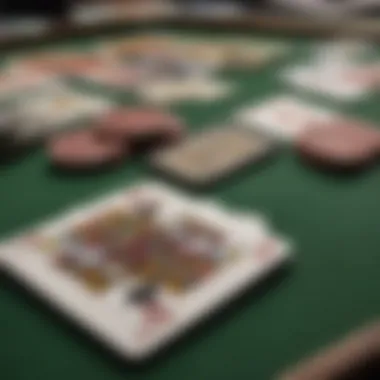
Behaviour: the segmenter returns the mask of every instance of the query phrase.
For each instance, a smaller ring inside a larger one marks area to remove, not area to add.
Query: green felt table
[[[293,239],[295,246],[295,262],[289,270],[260,295],[255,292],[249,293],[237,305],[195,332],[167,354],[149,365],[137,368],[119,363],[83,335],[59,319],[5,276],[1,276],[0,297],[0,378],[20,380],[83,379],[99,380],[230,379],[271,379],[286,367],[351,330],[374,319],[380,313],[380,196],[380,165],[359,176],[343,176],[319,172],[301,162],[291,146],[287,146],[267,165],[249,169],[218,186],[205,192],[206,196],[225,201],[231,206],[264,213],[279,230]],[[141,178],[154,176],[144,158],[136,158],[116,170],[102,174],[79,176],[58,175],[50,170],[42,148],[24,158],[0,167],[0,233],[6,235],[97,195],[133,183]],[[211,103],[188,103],[173,108],[187,120],[191,132],[226,121],[238,107],[276,93],[288,91],[275,74],[286,64],[306,59],[314,40],[298,37],[283,38],[292,44],[294,49],[286,59],[257,71],[225,73],[225,78],[235,82],[237,90],[230,97]],[[380,120],[380,111],[376,96],[351,105],[330,104],[326,99],[313,98],[312,101],[373,121]],[[76,48],[85,48],[97,39],[69,41]],[[107,93],[121,101],[129,100],[118,95]],[[213,32],[213,38],[221,35]],[[173,33],[182,33],[176,28]]]

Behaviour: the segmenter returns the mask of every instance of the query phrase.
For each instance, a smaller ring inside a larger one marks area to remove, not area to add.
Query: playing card
[[[127,359],[140,360],[154,353],[199,321],[230,301],[250,285],[255,283],[277,268],[290,258],[290,244],[276,236],[266,223],[254,216],[237,214],[223,206],[217,207],[212,203],[198,199],[192,199],[160,184],[146,183],[118,191],[98,201],[92,202],[79,209],[74,209],[52,221],[48,221],[3,243],[0,250],[0,260],[4,269],[85,329],[106,345]]]
[[[13,100],[15,97],[29,95],[33,92],[48,88],[52,86],[58,85],[59,82],[57,77],[53,75],[46,75],[28,71],[18,70],[7,70],[0,73],[0,103],[9,100]]]
[[[343,79],[344,80],[350,83],[354,83],[359,86],[366,87],[369,91],[378,89],[380,86],[380,61],[374,61],[374,62],[357,65],[343,69],[340,74]]]
[[[247,39],[246,41],[240,41],[224,42],[224,50],[227,57],[227,65],[232,67],[243,68],[257,68],[270,63],[286,54],[290,50],[289,46],[281,42],[260,40],[251,40]]]
[[[371,56],[374,50],[373,46],[365,40],[343,39],[339,39],[341,40],[330,41],[317,44],[314,48],[312,56],[312,60],[319,65],[328,65],[336,63],[347,63],[349,64],[356,63]]]
[[[247,107],[237,113],[236,117],[236,121],[247,128],[259,130],[265,133],[280,139],[293,140],[308,128],[310,124],[333,120],[336,116],[332,111],[319,107],[313,106],[294,97],[282,95],[265,101],[253,107]]]
[[[44,137],[67,127],[71,124],[83,119],[98,116],[114,107],[112,103],[105,99],[82,94],[62,85],[41,92],[30,98],[21,100],[14,108],[14,112],[17,116],[18,123],[19,127],[17,132],[20,139],[24,139]]]
[[[217,181],[248,164],[256,162],[262,159],[273,151],[274,145],[268,138],[248,130],[230,127],[219,127],[194,135],[178,145],[166,149],[153,155],[151,162],[154,167],[180,180],[193,185],[202,186],[213,183]]]
[[[131,68],[125,65],[122,66],[118,65],[111,64],[100,66],[82,73],[78,73],[73,76],[84,81],[105,87],[110,88],[114,88],[120,90],[131,90],[141,83],[144,78],[144,72],[136,68]]]
[[[363,75],[355,74],[355,67],[343,66],[327,66],[325,65],[321,67],[315,66],[306,66],[296,67],[285,71],[283,76],[286,82],[297,88],[327,96],[337,100],[348,101],[358,100],[369,94],[375,85]],[[359,72],[358,68],[356,68],[356,72]]]
[[[232,86],[228,83],[223,82],[212,79],[200,78],[183,78],[181,79],[163,80],[155,81],[141,87],[139,91],[141,98],[148,102],[161,103],[171,103],[189,100],[210,101],[218,99],[227,96],[232,90]]]
[[[114,40],[104,43],[100,48],[99,52],[103,57],[115,59],[118,61],[122,61],[134,57],[139,56],[154,57],[158,55],[165,54],[169,51],[173,51],[174,42],[172,39],[166,36],[146,35],[138,35],[140,36],[124,38],[114,41]]]
[[[104,64],[104,63],[101,57],[91,53],[82,53],[71,51],[67,51],[65,52],[49,52],[24,56],[11,60],[10,63],[14,69],[20,70],[24,70],[27,72],[35,72],[47,74],[66,75],[72,75],[78,73],[82,73],[88,70],[96,68]]]

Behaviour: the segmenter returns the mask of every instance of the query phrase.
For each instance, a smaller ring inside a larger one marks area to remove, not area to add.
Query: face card
[[[338,66],[331,67],[325,66],[321,67],[309,66],[298,67],[288,70],[284,74],[284,79],[293,86],[308,91],[316,93],[333,98],[337,100],[348,101],[352,101],[360,99],[369,94],[374,87],[374,81],[371,84],[370,77],[366,78],[364,74],[366,70],[362,70],[363,75],[361,75],[359,70],[352,67],[342,66]]]
[[[194,185],[203,186],[212,183],[226,176],[248,164],[256,162],[262,159],[270,153],[273,149],[273,145],[268,138],[248,130],[230,127],[217,128],[201,133],[189,138],[181,144],[166,149],[154,155],[151,161],[152,165],[162,171],[183,181]]]
[[[153,354],[199,321],[230,301],[250,285],[257,282],[290,258],[290,245],[272,232],[270,226],[257,217],[239,214],[225,208],[203,200],[190,198],[160,184],[146,183],[119,191],[105,198],[86,205],[80,209],[74,209],[61,217],[38,226],[1,244],[0,258],[3,268],[109,347],[130,360],[141,360]]]
[[[294,140],[300,134],[305,131],[310,123],[323,122],[327,122],[332,120],[336,117],[333,112],[319,107],[315,107],[305,102],[289,96],[279,96],[275,98],[265,101],[255,107],[246,108],[237,113],[237,122],[246,127],[252,129],[260,130],[264,133],[271,135],[279,139]]]

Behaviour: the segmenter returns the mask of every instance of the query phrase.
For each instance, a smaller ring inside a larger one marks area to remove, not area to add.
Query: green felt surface
[[[294,240],[296,251],[295,265],[263,295],[249,294],[223,318],[212,320],[191,339],[185,340],[167,355],[148,366],[137,369],[127,365],[120,365],[94,346],[93,342],[70,328],[6,278],[1,277],[0,296],[0,378],[20,380],[83,379],[99,380],[230,379],[271,379],[284,368],[344,334],[378,316],[380,311],[379,277],[380,257],[380,166],[360,176],[340,176],[318,172],[300,162],[291,147],[287,147],[267,166],[248,170],[213,190],[206,192],[208,196],[246,210],[257,210],[267,215],[277,228]],[[37,150],[26,158],[0,167],[0,233],[5,235],[94,196],[152,175],[146,162],[141,158],[133,160],[115,171],[103,174],[80,176],[64,176],[50,171],[43,150]],[[275,75],[285,62],[280,62],[257,72],[229,73],[224,75],[237,83],[236,93],[229,98],[210,104],[186,104],[175,108],[180,115],[184,116],[193,131],[218,123],[223,123],[238,106],[286,89]],[[352,106],[326,105],[375,121],[380,119],[380,109],[374,97]],[[306,39],[289,39],[294,45],[294,50],[286,62],[299,61],[307,57],[311,42]]]

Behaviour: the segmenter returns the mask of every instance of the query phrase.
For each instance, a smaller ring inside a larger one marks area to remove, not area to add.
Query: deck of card
[[[0,249],[0,263],[6,271],[121,356],[131,360],[142,360],[155,353],[198,322],[229,302],[249,286],[254,284],[282,265],[292,257],[291,244],[273,231],[269,224],[258,215],[233,211],[220,204],[188,197],[159,183],[143,183],[119,191],[104,198],[74,209],[53,220],[47,221],[15,237],[3,242]]]
[[[274,149],[274,145],[271,140],[264,136],[242,128],[228,127],[219,127],[194,135],[178,145],[163,150],[153,155],[151,160],[151,164],[160,171],[183,182],[196,186],[204,186],[215,183],[217,181],[248,165],[260,161],[271,153]]]

